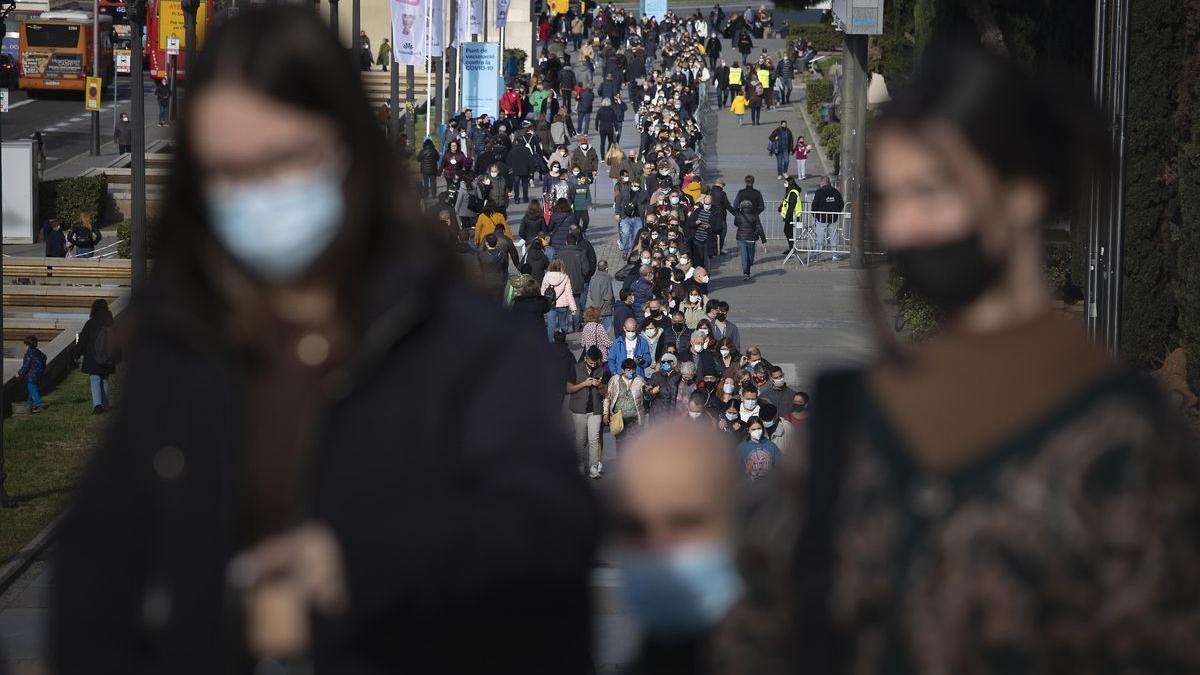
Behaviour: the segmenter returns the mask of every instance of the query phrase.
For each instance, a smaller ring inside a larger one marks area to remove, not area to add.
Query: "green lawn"
[[[20,505],[13,509],[0,509],[0,564],[5,563],[38,533],[66,505],[84,464],[110,415],[93,415],[87,376],[75,370],[52,392],[43,396],[43,413],[36,415],[13,416],[4,420],[3,438],[8,476],[6,486],[10,494]],[[110,379],[110,398],[117,399],[118,382]]]

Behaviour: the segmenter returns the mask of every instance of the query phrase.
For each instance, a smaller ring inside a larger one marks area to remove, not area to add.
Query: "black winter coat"
[[[750,241],[759,240],[765,245],[767,242],[764,230],[758,215],[748,208],[737,213],[734,219],[734,223],[736,230],[736,241]]]
[[[420,171],[423,176],[435,176],[439,173],[440,159],[439,154],[432,144],[423,146],[419,152],[417,157],[419,164]]]
[[[617,113],[612,105],[600,108],[596,115],[596,128],[600,131],[613,131],[617,123]]]
[[[314,669],[333,673],[590,673],[590,573],[598,522],[595,499],[574,466],[575,458],[561,421],[562,380],[543,366],[548,349],[499,306],[448,278],[419,278],[410,263],[381,266],[368,287],[366,334],[371,336],[322,393],[325,402],[300,501],[309,518],[329,524],[340,543],[349,595],[346,614],[313,622]],[[143,299],[135,348],[131,348],[122,404],[83,478],[58,534],[51,634],[57,673],[170,673],[177,675],[251,672],[241,646],[237,595],[225,586],[225,568],[237,550],[246,512],[242,490],[247,401],[246,371],[209,318],[186,310],[192,303],[156,280]],[[420,410],[420,416],[398,421],[396,410]]]
[[[518,139],[518,142],[514,143],[507,156],[507,162],[514,176],[531,176],[539,167],[539,163],[531,150],[532,143],[529,147]]]
[[[750,201],[753,207],[753,213],[760,214],[765,210],[765,206],[761,192],[752,187],[746,187],[738,192],[728,212],[736,217],[740,204],[744,201]]]

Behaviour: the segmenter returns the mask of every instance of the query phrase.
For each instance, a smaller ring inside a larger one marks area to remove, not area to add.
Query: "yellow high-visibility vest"
[[[757,72],[757,76],[759,81],[764,89],[768,89],[770,80],[770,71],[765,69],[759,69]]]
[[[729,70],[729,84],[732,86],[740,86],[742,83],[742,72],[741,68],[737,68],[731,67]]]

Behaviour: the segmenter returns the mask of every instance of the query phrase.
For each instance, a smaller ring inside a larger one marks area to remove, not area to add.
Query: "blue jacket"
[[[27,383],[34,384],[39,384],[43,376],[45,370],[47,359],[46,355],[38,349],[34,348],[28,348],[24,354],[22,366],[18,373],[18,377],[24,379]]]
[[[641,317],[643,313],[643,306],[653,298],[654,289],[653,284],[640,277],[633,282],[630,288],[633,294],[633,303],[632,305],[635,317]]]
[[[609,351],[608,360],[610,371],[615,377],[621,373],[621,364],[627,358],[643,357],[643,362],[637,368],[637,376],[645,378],[645,366],[652,364],[652,357],[648,341],[639,332],[634,354],[629,354],[627,350],[623,328],[618,327],[616,331],[617,336]]]

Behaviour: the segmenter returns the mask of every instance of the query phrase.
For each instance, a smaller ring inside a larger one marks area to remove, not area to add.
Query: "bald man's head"
[[[632,549],[662,549],[692,543],[726,541],[730,535],[735,493],[739,484],[734,454],[723,434],[704,426],[676,422],[650,428],[636,438],[622,454],[617,473],[616,510],[621,544]]]

